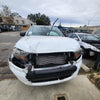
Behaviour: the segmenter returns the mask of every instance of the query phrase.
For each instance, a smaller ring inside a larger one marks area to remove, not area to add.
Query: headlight
[[[28,53],[24,51],[17,48],[14,48],[13,51],[13,56],[19,59],[26,60],[26,55],[27,57]]]
[[[74,53],[74,60],[77,60],[82,54],[82,49],[81,48],[75,52]]]
[[[89,49],[90,47],[92,51],[93,50],[99,52],[100,52],[100,50],[93,46],[89,44],[88,43]]]

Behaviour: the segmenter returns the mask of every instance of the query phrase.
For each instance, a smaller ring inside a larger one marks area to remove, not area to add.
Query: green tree
[[[36,22],[37,25],[45,25],[47,24],[43,21],[45,20],[39,19],[37,19]]]
[[[31,14],[27,16],[27,18],[34,22],[36,22],[37,25],[50,25],[50,21],[49,17],[44,14],[37,13],[35,14]]]

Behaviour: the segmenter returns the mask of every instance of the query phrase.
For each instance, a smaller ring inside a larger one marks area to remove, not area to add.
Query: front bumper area
[[[73,78],[78,74],[80,67],[82,63],[82,57],[79,57],[81,58],[77,61],[76,62],[74,65],[66,65],[58,66],[58,68],[56,68],[52,70],[53,69],[49,70],[50,69],[46,70],[37,70],[29,72],[26,72],[25,69],[22,69],[13,64],[10,60],[9,62],[9,66],[11,70],[16,76],[19,80],[23,82],[24,84],[32,86],[39,86],[48,85],[60,83],[67,81]]]
[[[60,79],[58,80],[63,79],[69,77],[77,70],[77,67],[72,65],[73,66],[66,66],[68,67],[64,66],[66,67],[61,67],[49,69],[43,70],[29,71],[28,72],[26,75],[26,77],[29,81],[34,82],[41,82],[52,81],[56,80]]]

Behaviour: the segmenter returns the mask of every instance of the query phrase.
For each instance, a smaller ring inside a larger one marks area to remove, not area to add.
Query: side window
[[[75,39],[75,40],[79,41],[79,40],[76,34],[73,34],[71,38]]]
[[[76,34],[70,33],[69,32],[68,37],[69,37],[74,39],[78,41],[79,41],[79,40]]]
[[[77,38],[76,34],[74,34],[73,33],[72,38]]]

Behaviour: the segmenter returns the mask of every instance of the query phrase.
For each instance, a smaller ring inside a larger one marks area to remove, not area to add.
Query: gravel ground
[[[91,58],[87,58],[85,59],[84,57],[83,62],[84,64],[90,68],[94,68],[93,67],[95,63],[95,60]]]

